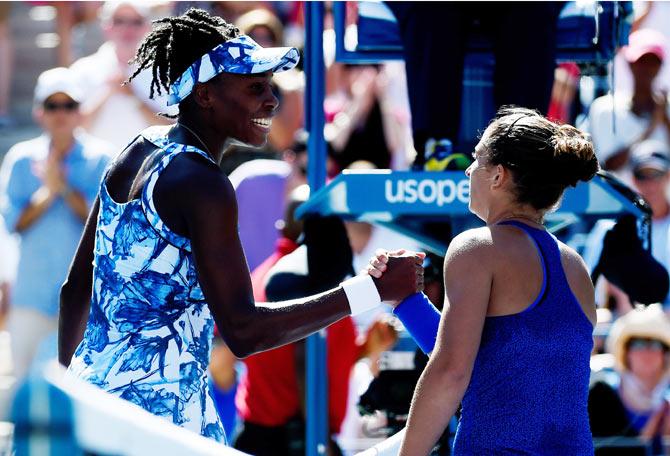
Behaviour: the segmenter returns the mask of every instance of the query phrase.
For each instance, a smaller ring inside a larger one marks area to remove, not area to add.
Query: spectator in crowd
[[[251,10],[238,17],[235,24],[241,32],[250,36],[260,45],[266,47],[274,47],[283,44],[283,25],[277,16],[265,8]]]
[[[88,132],[109,142],[118,148],[124,147],[136,136],[137,132],[151,125],[171,123],[167,119],[157,116],[158,111],[176,115],[176,109],[167,110],[166,97],[157,96],[151,100],[149,88],[151,81],[151,71],[145,70],[128,83],[124,83],[137,67],[128,63],[134,58],[140,41],[150,29],[150,9],[147,2],[136,0],[116,0],[105,2],[100,11],[100,17],[104,33],[107,40],[96,53],[76,61],[70,68],[76,73],[83,91],[85,101],[82,105],[83,123]]]
[[[250,11],[255,9],[264,8],[269,10],[273,10],[273,2],[263,1],[265,0],[261,0],[257,1],[244,1],[240,2],[230,1],[211,1],[211,10],[212,14],[224,18],[234,24],[241,16]]]
[[[23,377],[41,340],[56,329],[60,287],[66,275],[70,260],[76,248],[91,205],[97,193],[99,182],[112,150],[110,145],[77,130],[81,120],[79,106],[83,99],[73,73],[65,68],[55,68],[42,73],[38,78],[34,98],[34,115],[45,133],[37,138],[18,143],[10,149],[0,169],[0,186],[1,208],[8,230],[20,236],[20,257],[7,325],[11,338],[12,356],[17,380]]]
[[[588,129],[591,134],[598,158],[604,169],[613,171],[629,181],[631,149],[638,143],[650,139],[666,142],[670,141],[670,108],[668,104],[668,94],[655,88],[654,84],[665,58],[665,37],[659,32],[647,29],[642,29],[630,34],[628,46],[623,51],[633,76],[634,86],[632,94],[624,93],[614,96],[610,94],[597,98],[590,107],[588,118]]]
[[[558,65],[555,71],[554,83],[552,89],[552,93],[547,115],[548,118],[560,123],[573,123],[573,104],[576,96],[580,78],[580,70],[578,65],[573,62],[568,63],[566,62]]]
[[[268,146],[275,151],[282,151],[291,146],[296,132],[304,125],[304,89],[305,85],[304,74],[300,70],[275,74],[273,78],[273,89],[280,102],[279,108],[273,120],[272,129],[268,137]],[[266,9],[255,9],[244,14],[237,19],[236,25],[242,33],[249,36],[262,46],[267,47],[284,46],[283,31],[283,25],[277,17],[270,11]]]
[[[306,183],[307,163],[307,132],[299,131],[296,135],[292,146],[283,152],[282,160],[266,159],[257,159],[246,162],[236,168],[229,176],[238,200],[238,223],[241,242],[244,248],[249,269],[253,271],[257,267],[269,256],[273,253],[279,234],[275,224],[282,220],[288,197],[295,188]]]
[[[103,40],[101,28],[98,19],[98,10],[104,2],[96,1],[54,1],[50,2],[56,10],[56,29],[59,39],[57,51],[59,66],[70,66],[76,58],[80,58],[93,52],[101,45]]]
[[[331,143],[335,153],[334,157],[340,169],[345,169],[354,162],[364,160],[373,163],[375,168],[388,169],[392,163],[391,148],[386,140],[391,138],[385,134],[386,129],[392,127],[382,113],[381,102],[384,79],[381,75],[379,67],[370,65],[347,65],[334,62],[327,71],[326,97],[324,104],[327,124],[324,129],[326,140]]]
[[[670,272],[670,201],[667,193],[670,188],[670,149],[667,143],[653,140],[646,140],[635,145],[631,153],[630,166],[632,173],[632,181],[634,189],[640,194],[649,205],[652,211],[651,238],[651,252],[654,259]],[[590,270],[594,271],[601,258],[606,235],[615,225],[615,221],[610,219],[602,219],[597,222],[586,240],[584,255],[585,261]],[[631,298],[622,290],[604,280],[603,284],[598,286],[599,295],[611,296],[614,300],[618,313],[624,313],[631,309],[635,298]],[[608,302],[606,297],[600,302]],[[623,248],[628,246],[621,245],[618,247]],[[667,296],[663,301],[667,304]]]
[[[646,438],[651,438],[657,435],[670,435],[670,404],[667,399],[668,387],[670,383],[670,321],[659,305],[651,305],[645,308],[637,308],[616,320],[611,329],[606,344],[608,350],[614,357],[616,371],[603,375],[591,386],[588,404],[591,430],[594,437],[621,436],[640,436]]]
[[[643,29],[650,29],[662,33],[665,37],[664,55],[668,55],[670,51],[670,42],[668,42],[667,37],[669,31],[667,25],[670,21],[670,2],[646,1],[634,1],[633,7],[634,20],[631,29],[631,33]],[[615,93],[625,92],[632,93],[633,89],[633,79],[628,62],[625,57],[625,49],[621,49],[616,55],[613,63],[614,81],[614,89]],[[670,65],[663,64],[654,84],[655,88],[659,90],[670,90]]]
[[[254,268],[251,275],[254,292],[257,300],[262,301],[266,300],[265,289],[265,285],[266,279],[270,271],[280,259],[291,253],[299,247],[300,238],[303,234],[304,223],[302,219],[297,219],[294,214],[298,207],[309,199],[310,190],[308,185],[303,183],[293,189],[288,197],[283,218],[275,223],[275,228],[279,231],[280,235],[275,244],[275,251],[261,263],[258,267]]]
[[[305,349],[302,341],[245,358],[247,373],[242,379],[236,402],[244,423],[235,445],[238,449],[258,456],[271,455],[302,455],[305,451],[304,381]],[[302,245],[292,252],[280,258],[281,252],[270,258],[277,263],[269,270],[260,269],[253,278],[258,299],[266,298],[271,301],[291,299],[306,293],[318,292],[329,288],[353,272],[351,265],[352,256],[346,232],[340,219],[336,217],[308,218],[304,223],[304,239]],[[373,326],[363,339],[358,341],[352,319],[348,316],[327,328],[329,427],[330,435],[338,433],[346,412],[350,372],[357,358],[375,354],[386,349],[395,342],[395,334],[391,327],[381,322]],[[330,440],[330,454],[340,454],[335,441]],[[336,259],[327,255],[328,251],[338,251]],[[300,188],[296,190],[304,193],[305,189]]]
[[[652,255],[670,272],[670,239],[668,235],[670,228],[670,202],[668,195],[670,180],[670,149],[667,142],[653,141],[649,140],[638,144],[633,150],[631,161],[634,187],[650,206],[652,211]]]

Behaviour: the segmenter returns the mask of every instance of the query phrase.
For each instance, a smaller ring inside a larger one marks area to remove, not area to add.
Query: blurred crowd
[[[0,373],[22,380],[37,363],[55,356],[54,332],[58,323],[59,291],[108,162],[147,125],[172,123],[175,112],[166,105],[165,94],[149,97],[151,75],[146,69],[128,85],[123,83],[137,68],[130,62],[153,19],[182,12],[193,5],[218,14],[263,46],[304,46],[304,5],[300,2],[175,2],[173,1],[33,2],[54,7],[59,46],[54,49],[59,67],[43,72],[35,82],[32,115],[42,134],[1,151],[0,184],[0,328],[7,333],[11,355],[0,359]],[[237,192],[240,230],[257,301],[287,299],[325,290],[355,271],[361,270],[377,248],[421,250],[419,242],[380,226],[329,218],[304,221],[294,219],[294,209],[310,196],[307,184],[308,135],[304,128],[305,75],[300,69],[274,75],[274,91],[280,102],[267,145],[261,150],[238,146],[225,157],[222,166]],[[670,109],[667,98],[670,87],[669,44],[670,3],[636,2],[636,17],[629,43],[616,57],[617,85],[612,93],[596,95],[576,64],[560,64],[555,70],[550,103],[545,112],[558,121],[574,124],[591,134],[602,168],[610,171],[642,196],[652,210],[652,255],[666,270],[670,268]],[[656,438],[670,435],[670,298],[645,308],[619,287],[601,276],[598,280],[599,321],[589,409],[593,434],[610,442],[618,436]],[[333,15],[326,3],[324,50],[327,68],[325,108],[329,179],[345,169],[409,169],[424,144],[413,144],[411,109],[404,64],[396,61],[370,65],[347,65],[334,61]],[[230,440],[239,448],[253,454],[304,454],[304,343],[298,343],[237,361],[220,339],[211,353],[210,383]],[[373,436],[388,423],[378,414],[362,417],[356,404],[379,373],[386,352],[402,349],[403,330],[387,311],[345,319],[328,329],[329,426],[332,436],[331,455],[356,450],[355,440]],[[14,79],[25,77],[16,70],[10,18],[12,2],[0,2],[0,132],[13,127],[11,86]],[[616,221],[601,220],[569,238],[594,271],[603,260],[603,240]],[[440,256],[427,257],[426,291],[437,306],[443,299]],[[340,264],[324,264],[320,251],[341,251]]]

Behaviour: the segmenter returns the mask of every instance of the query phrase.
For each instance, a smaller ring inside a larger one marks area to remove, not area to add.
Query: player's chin
[[[475,208],[470,200],[470,203],[468,204],[468,208],[471,213],[479,218],[483,221],[486,222],[486,220],[484,216],[478,211],[476,207]]]
[[[248,133],[246,143],[256,147],[263,147],[267,143],[269,132],[269,128],[265,128],[254,125]]]
[[[246,143],[254,147],[260,148],[265,146],[267,143],[267,135],[265,135],[261,137],[256,137],[252,138],[251,137],[249,141],[245,141],[248,142]]]

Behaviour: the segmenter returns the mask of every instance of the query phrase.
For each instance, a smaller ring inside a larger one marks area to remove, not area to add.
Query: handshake
[[[400,301],[411,295],[423,290],[424,282],[422,262],[425,257],[425,253],[408,252],[403,249],[392,252],[378,250],[371,260],[367,268],[358,275],[341,283],[350,307],[351,315],[357,315],[368,311],[387,301],[394,306]]]
[[[383,249],[378,249],[370,260],[365,270],[360,272],[372,277],[382,301],[389,302],[394,308],[400,301],[413,294],[424,290],[424,273],[423,262],[426,253],[407,251],[403,249],[389,252]]]
[[[440,313],[422,292],[424,287],[423,262],[426,254],[401,250],[390,252],[383,250],[377,250],[364,271],[358,276],[343,283],[343,288],[346,294],[353,315],[359,314],[375,307],[381,301],[389,301],[394,308],[393,313],[397,316],[422,350],[427,354],[433,351],[440,319]]]

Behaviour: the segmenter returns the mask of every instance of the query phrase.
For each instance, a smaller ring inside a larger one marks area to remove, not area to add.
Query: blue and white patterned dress
[[[173,158],[182,153],[197,153],[211,160],[207,154],[194,147],[171,142],[167,138],[168,127],[151,127],[140,134],[163,150],[164,156],[151,172],[140,199],[118,204],[109,196],[104,178],[100,188],[100,208],[96,230],[93,291],[88,322],[84,338],[74,354],[68,373],[85,380],[111,393],[136,404],[148,411],[207,437],[225,442],[225,435],[208,388],[207,374],[214,323],[197,278],[189,240],[171,231],[161,220],[155,208],[152,195],[157,179]]]

